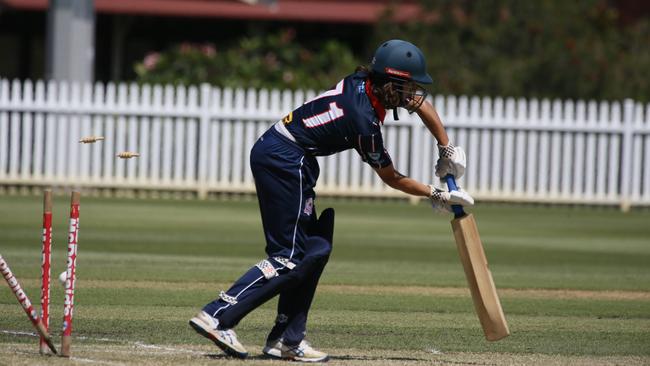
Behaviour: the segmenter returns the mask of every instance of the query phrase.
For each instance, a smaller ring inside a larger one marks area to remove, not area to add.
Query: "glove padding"
[[[438,145],[439,153],[439,158],[435,167],[435,172],[436,176],[443,178],[450,174],[454,176],[457,179],[463,176],[466,166],[466,155],[461,146],[455,146],[450,143],[450,144],[446,146]]]
[[[458,189],[450,192],[438,189],[430,185],[431,191],[430,198],[433,209],[439,211],[446,213],[449,212],[453,212],[451,205],[471,206],[474,205],[474,199],[465,191],[458,187]]]

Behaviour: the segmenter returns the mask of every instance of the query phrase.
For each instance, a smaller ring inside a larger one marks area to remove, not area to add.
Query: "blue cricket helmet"
[[[382,75],[388,78],[394,78],[406,80],[411,80],[423,84],[432,84],[432,77],[426,71],[426,63],[425,58],[420,49],[411,43],[403,40],[394,39],[382,43],[377,49],[371,63],[371,70],[375,73]]]

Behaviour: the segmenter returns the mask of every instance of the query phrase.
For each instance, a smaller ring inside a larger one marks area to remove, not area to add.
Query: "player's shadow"
[[[236,360],[237,358],[232,357],[222,353],[218,353],[220,354],[204,354],[203,356],[210,359],[221,360]],[[245,358],[248,360],[265,360],[276,361],[279,359],[274,358],[264,355],[252,355]]]
[[[428,362],[432,361],[431,359],[410,357],[381,357],[363,356],[342,355],[338,356],[330,356],[330,360],[335,361],[380,361],[403,362]],[[472,362],[464,362],[441,359],[435,359],[436,364],[463,365],[481,365],[485,366],[490,365],[496,365],[492,363]],[[224,354],[205,354],[204,357],[217,360],[235,359]],[[247,357],[247,359],[256,360],[278,361],[278,359],[263,355],[255,355]]]
[[[380,361],[423,362],[430,362],[435,361],[436,364],[463,365],[495,366],[496,364],[492,363],[457,361],[442,359],[436,359],[434,360],[426,358],[402,357],[386,357],[358,356],[345,355],[341,356],[330,356],[330,360],[343,360],[366,361]]]
[[[408,357],[382,357],[362,356],[343,355],[339,356],[330,356],[330,360],[341,360],[368,361],[416,361],[420,362],[429,361],[428,359]]]
[[[415,361],[422,362],[430,360],[422,358],[402,357],[380,357],[362,356],[343,355],[339,356],[330,356],[330,360],[338,360],[343,361],[347,360],[352,361],[403,361],[401,362],[410,361]],[[205,354],[204,357],[217,360],[230,359],[235,359],[225,354]],[[247,359],[258,360],[262,360],[277,361],[278,359],[264,355],[253,355],[247,357]]]

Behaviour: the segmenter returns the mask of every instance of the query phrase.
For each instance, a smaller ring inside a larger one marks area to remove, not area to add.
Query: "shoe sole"
[[[329,360],[329,355],[319,359],[312,359],[296,357],[283,357],[282,359],[288,360],[296,362],[312,363],[323,362],[328,362]]]
[[[281,354],[278,350],[277,354],[272,351],[270,351],[265,349],[263,350],[263,354],[266,358],[277,359],[282,359]]]
[[[242,359],[245,359],[248,355],[248,353],[242,353],[235,350],[223,342],[222,342],[216,337],[198,324],[191,320],[190,319],[189,325],[198,333],[211,341],[225,353],[230,356]]]

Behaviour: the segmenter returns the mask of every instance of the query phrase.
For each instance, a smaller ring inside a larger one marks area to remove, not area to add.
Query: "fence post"
[[[419,119],[413,118],[408,118],[408,127],[410,131],[411,139],[410,143],[409,160],[410,165],[409,170],[409,175],[422,182],[428,183],[428,179],[425,178],[421,167],[421,161],[425,155],[428,155],[428,151],[423,151],[422,144],[425,135],[424,126]],[[421,197],[411,195],[409,200],[411,204],[419,204]],[[427,136],[427,138],[433,138],[428,136]],[[341,168],[347,168],[346,166]]]
[[[203,83],[200,88],[200,99],[199,103],[200,113],[199,127],[198,152],[199,150],[197,193],[199,199],[206,199],[208,194],[207,183],[208,144],[210,116],[210,95],[211,89],[209,84]]]
[[[8,112],[7,112],[9,101],[9,83],[7,79],[0,79],[0,179],[5,178],[7,174],[7,167],[9,147],[9,131]]]
[[[631,206],[630,191],[631,176],[634,156],[632,156],[634,124],[634,102],[630,99],[624,100],[623,121],[622,151],[621,162],[620,164],[621,170],[619,179],[620,183],[620,209],[624,212],[628,212]]]

